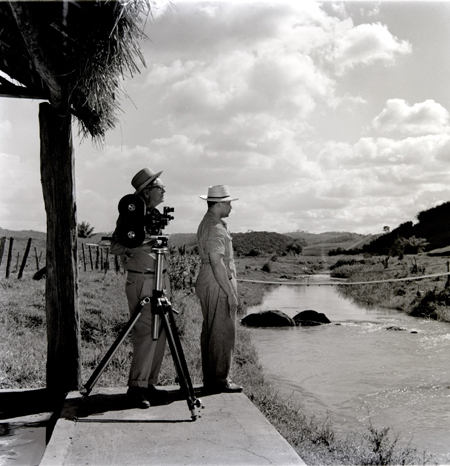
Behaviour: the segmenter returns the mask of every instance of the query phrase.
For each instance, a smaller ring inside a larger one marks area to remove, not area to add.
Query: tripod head
[[[168,245],[168,242],[169,236],[165,235],[157,235],[155,236],[151,236],[150,240],[151,239],[154,243],[153,248],[158,254],[161,251],[166,249]]]

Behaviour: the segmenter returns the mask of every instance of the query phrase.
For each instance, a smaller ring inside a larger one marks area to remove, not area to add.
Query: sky
[[[450,200],[450,27],[450,1],[389,2],[245,1],[192,2],[175,0],[170,3],[159,1],[144,29],[148,39],[140,44],[147,66],[140,66],[140,74],[124,78],[119,123],[99,145],[78,136],[78,124],[74,121],[77,220],[91,223],[96,232],[111,232],[116,225],[118,200],[134,191],[130,179],[143,167],[162,172],[161,178],[167,189],[164,205],[175,209],[166,233],[194,233],[206,210],[206,203],[198,197],[206,194],[209,186],[226,183],[236,200],[227,223],[231,232],[270,231],[281,233],[300,231],[315,233],[338,230],[372,235],[416,218],[418,213]],[[38,108],[40,101],[2,98],[0,102],[0,227],[5,229],[46,231],[46,217],[40,180]]]

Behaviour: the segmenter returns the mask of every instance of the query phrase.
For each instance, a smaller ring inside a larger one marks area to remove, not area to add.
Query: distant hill
[[[245,233],[232,233],[234,251],[238,254],[245,255],[249,254],[252,250],[262,253],[280,254],[286,251],[287,246],[293,243],[293,239],[285,235],[273,232],[249,232]]]
[[[253,250],[263,254],[281,254],[285,252],[287,247],[294,242],[303,246],[303,255],[327,255],[329,250],[340,248],[347,249],[362,244],[370,235],[366,236],[354,233],[344,232],[329,232],[317,234],[305,232],[297,232],[285,234],[281,234],[274,232],[248,232],[246,233],[233,233],[233,243],[236,254],[246,255]],[[13,231],[0,229],[0,237],[15,237],[14,251],[24,251],[28,237],[33,238],[32,246],[45,252],[46,233],[31,231]],[[170,235],[169,245],[177,248],[183,246],[191,248],[196,246],[196,233],[175,233]],[[104,233],[98,232],[87,238],[79,239],[79,243],[92,244],[100,244],[103,236],[111,236],[111,232]]]
[[[178,248],[179,247],[186,246],[187,248],[191,248],[197,245],[196,233],[176,233],[170,235],[170,239],[169,241],[171,246]]]
[[[401,237],[407,239],[412,237],[423,238],[429,243],[425,247],[424,251],[430,251],[438,249],[442,249],[450,246],[450,201],[421,212],[417,214],[417,218],[418,222],[415,224],[411,221],[403,223],[391,231],[380,236],[370,243],[363,246],[362,250],[365,252],[380,254],[387,254],[397,238]]]
[[[327,232],[316,234],[303,231],[296,232],[288,233],[285,235],[304,242],[303,255],[317,256],[328,255],[329,251],[337,249],[341,249],[345,250],[353,248],[354,246],[367,238],[367,235],[348,232]]]
[[[303,231],[294,232],[286,233],[286,235],[295,239],[303,240],[305,245],[321,244],[336,243],[355,243],[365,237],[365,235],[355,233],[347,232],[325,232],[317,234]]]

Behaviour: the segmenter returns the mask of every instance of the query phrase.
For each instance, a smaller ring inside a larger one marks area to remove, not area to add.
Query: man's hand
[[[145,242],[140,246],[141,250],[148,252],[152,252],[153,248],[155,247],[156,241],[157,240],[152,239],[150,240]]]
[[[237,311],[238,303],[237,297],[233,294],[234,295],[228,296],[229,312],[230,317],[233,311],[234,313]]]

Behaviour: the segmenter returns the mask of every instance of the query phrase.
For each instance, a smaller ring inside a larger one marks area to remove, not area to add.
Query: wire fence
[[[45,248],[39,245],[34,246],[32,238],[28,238],[24,250],[24,242],[22,238],[18,241],[13,237],[2,237],[0,240],[0,273],[7,279],[17,274],[17,278],[21,279],[25,271],[34,271],[38,279],[40,274],[45,276],[45,259],[46,255]],[[92,271],[97,271],[106,273],[110,270],[114,270],[118,273],[122,270],[117,256],[110,254],[109,245],[82,243],[78,250],[78,269],[85,272]],[[4,271],[3,269],[2,264],[4,264]]]

